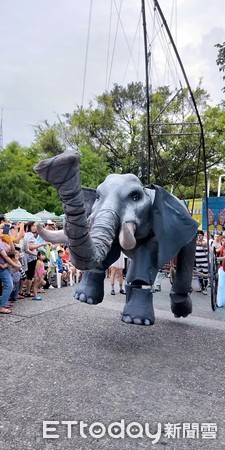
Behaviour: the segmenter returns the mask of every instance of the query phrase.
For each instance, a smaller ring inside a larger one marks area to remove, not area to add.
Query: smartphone
[[[9,234],[10,226],[10,224],[5,224],[3,230],[3,234]]]

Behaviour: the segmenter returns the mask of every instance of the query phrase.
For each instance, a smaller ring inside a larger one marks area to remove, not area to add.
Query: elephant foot
[[[75,290],[74,296],[76,300],[86,303],[95,305],[102,302],[104,295],[104,284],[105,272],[98,269],[93,270],[87,270],[83,272],[82,278]]]
[[[127,300],[122,313],[122,321],[129,324],[144,325],[153,325],[155,321],[155,318],[153,306],[153,298],[152,293],[150,289],[145,289],[134,287],[131,285],[126,285]]]
[[[192,313],[192,302],[189,293],[187,294],[179,294],[172,291],[170,294],[171,302],[171,310],[176,318],[185,317]]]
[[[67,151],[54,157],[46,159],[40,162],[34,167],[34,171],[42,178],[53,186],[58,190],[63,183],[69,182],[68,187],[69,189],[73,182],[72,178],[75,177],[77,169],[76,166],[78,165],[79,157],[78,153],[74,151]]]

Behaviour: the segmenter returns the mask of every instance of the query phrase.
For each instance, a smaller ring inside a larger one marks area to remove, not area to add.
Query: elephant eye
[[[96,193],[96,200],[99,200],[100,199],[100,195],[97,191]]]
[[[132,196],[133,201],[138,201],[141,197],[140,192],[135,191],[131,193],[131,198]]]

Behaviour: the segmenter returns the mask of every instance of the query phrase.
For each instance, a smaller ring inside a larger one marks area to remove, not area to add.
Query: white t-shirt
[[[28,244],[28,248],[29,250],[29,243],[34,243],[32,244],[36,245],[38,244],[37,240],[34,236],[32,232],[26,232],[24,238],[25,243],[27,243]],[[37,259],[37,249],[32,250],[32,252],[36,254],[35,255],[31,255],[27,253],[27,260],[28,264],[29,262]]]

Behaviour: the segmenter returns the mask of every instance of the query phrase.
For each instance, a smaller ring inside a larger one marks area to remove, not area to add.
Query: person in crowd
[[[52,231],[55,230],[55,223],[51,220],[46,220],[44,224],[44,228],[48,231]],[[38,234],[37,239],[38,244],[41,243],[45,243],[45,240],[39,235]],[[45,247],[43,244],[43,248],[40,248],[40,250],[45,251]],[[50,246],[54,247],[53,245]]]
[[[12,302],[16,302],[18,298],[19,294],[20,287],[21,281],[21,271],[20,252],[17,250],[8,253],[8,255],[12,260],[13,261],[19,265],[20,265],[20,268],[19,269],[13,268],[15,267],[10,266],[10,270],[13,282],[13,289],[11,293],[10,300]]]
[[[30,253],[26,252],[27,254],[27,260],[28,268],[26,272],[27,279],[26,280],[26,290],[25,297],[34,297],[34,295],[31,291],[31,287],[34,276],[36,263],[37,259],[37,252],[40,247],[45,247],[50,244],[49,243],[44,241],[45,242],[39,243],[37,241],[37,226],[36,222],[32,221],[29,221],[26,225],[26,232],[24,238],[25,242],[27,245],[29,252]]]
[[[22,222],[17,222],[19,223],[15,223],[11,224],[9,234],[14,244],[19,244],[19,243],[24,236],[25,232],[24,227],[24,223]]]
[[[220,307],[218,308],[225,306],[225,241],[225,237],[222,237],[221,244],[221,246],[218,253],[218,256],[224,258],[220,263],[220,267],[218,271],[218,280],[217,299],[217,307]]]
[[[0,232],[2,235],[4,226],[7,222],[7,221],[4,215],[1,214],[0,217]],[[0,279],[0,297],[2,294],[2,282]],[[5,240],[4,241],[5,243]]]
[[[63,263],[66,265],[71,272],[73,277],[74,277],[76,272],[76,268],[74,266],[71,262],[70,259],[70,255],[69,248],[68,244],[64,244],[64,252],[62,256]]]
[[[40,250],[44,251],[46,256],[46,258],[44,262],[45,270],[46,271],[45,278],[46,283],[44,287],[44,289],[54,289],[53,285],[51,283],[51,272],[50,267],[51,265],[49,264],[51,251],[56,251],[57,247],[58,244],[50,244],[49,246],[45,247],[40,247]],[[49,231],[52,231],[56,229],[56,223],[54,222],[50,219],[47,219],[44,224],[44,228]],[[43,238],[39,235],[37,237],[37,242],[42,244],[45,242]]]
[[[212,244],[212,250],[216,249],[215,250],[217,254],[218,253],[221,247],[221,245],[222,233],[218,232],[216,232],[214,236],[214,238]]]
[[[44,251],[40,250],[37,253],[37,259],[36,263],[34,276],[33,291],[34,295],[33,300],[42,300],[42,297],[38,295],[38,291],[45,286],[46,282],[44,279],[45,272],[45,268],[44,263],[46,256]]]
[[[25,239],[25,234],[27,230],[27,224],[23,222],[20,222],[20,226],[24,232],[22,237],[18,244],[14,245],[16,246],[14,247],[20,251],[20,256],[21,268],[20,273],[21,271],[21,283],[20,290],[18,298],[23,299],[25,296],[24,292],[26,291],[26,282],[27,276],[26,278],[26,273],[28,269],[27,254],[34,255],[34,252],[30,251],[29,248],[28,243]]]
[[[5,222],[6,224],[6,217],[2,214],[0,214],[0,225],[2,229],[2,224],[3,226]]]
[[[58,256],[55,263],[59,273],[61,273],[62,277],[62,281],[66,284],[67,287],[69,280],[70,274],[68,269],[64,263],[63,264],[63,259],[62,259],[64,251],[61,249],[59,249],[58,252]]]
[[[110,275],[111,291],[111,295],[115,295],[115,289],[114,285],[115,283],[115,279],[116,273],[118,274],[119,284],[119,291],[121,294],[125,294],[125,292],[123,288],[123,278],[124,260],[124,256],[122,252],[121,252],[120,256],[117,261],[114,262],[110,267]]]
[[[8,256],[8,252],[14,251],[14,245],[10,239],[9,244],[3,241],[2,236],[2,230],[1,228],[0,239],[0,279],[2,282],[4,287],[3,288],[2,295],[0,299],[0,314],[9,314],[13,311],[8,308],[10,296],[13,289],[13,282],[11,274],[8,266],[15,268],[13,269],[19,270],[21,265],[14,261]]]
[[[196,243],[195,262],[195,266],[197,270],[198,275],[199,287],[198,292],[202,292],[205,295],[207,295],[208,277],[208,262],[207,241],[204,237],[204,233],[202,230],[198,230],[196,238]]]

